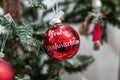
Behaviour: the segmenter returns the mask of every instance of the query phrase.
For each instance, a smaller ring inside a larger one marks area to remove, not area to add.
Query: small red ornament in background
[[[0,80],[14,80],[15,78],[14,72],[9,63],[3,59],[1,57],[0,59]]]
[[[58,23],[58,24],[53,25],[50,29],[49,28],[45,34],[44,45],[45,43],[45,49],[48,55],[54,59],[62,61],[69,59],[74,56],[77,52],[79,48],[80,44],[80,39],[76,31],[68,25],[62,23]]]
[[[100,48],[100,44],[101,36],[100,23],[95,23],[95,25],[93,31],[93,38],[94,46],[94,50],[99,50]]]

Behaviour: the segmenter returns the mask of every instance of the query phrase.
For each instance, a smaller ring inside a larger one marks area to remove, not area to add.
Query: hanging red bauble
[[[67,24],[59,23],[54,25],[49,29],[48,30],[45,34],[45,38],[44,42],[45,46],[45,49],[48,55],[54,59],[64,61],[62,60],[66,60],[74,56],[77,52],[79,48],[80,44],[80,39],[76,31],[68,25]]]
[[[3,59],[1,57],[0,60],[0,80],[14,80],[15,76],[14,77],[14,72],[9,63]]]
[[[93,31],[93,41],[95,42],[96,41],[100,41],[101,39],[101,32],[100,27],[100,23],[95,23],[95,25]]]
[[[93,31],[93,39],[94,45],[93,49],[95,50],[99,50],[100,48],[100,44],[101,36],[100,23],[95,23],[95,25]]]

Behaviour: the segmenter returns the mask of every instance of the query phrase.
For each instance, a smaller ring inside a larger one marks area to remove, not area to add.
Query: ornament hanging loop
[[[56,11],[54,7],[52,8],[53,12],[55,15],[55,17],[51,20],[49,24],[52,25],[57,24],[55,23],[59,23],[63,22],[59,19],[64,15],[64,12],[60,10],[59,12],[59,9],[58,0],[54,0],[56,1],[55,6],[56,4]]]
[[[58,13],[59,9],[58,0],[54,0],[56,1],[56,13]]]
[[[55,16],[59,11],[59,9],[58,0],[55,0],[55,8],[53,7],[52,9]]]

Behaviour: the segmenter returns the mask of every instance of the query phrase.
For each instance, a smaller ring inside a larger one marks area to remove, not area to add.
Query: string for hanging
[[[56,23],[61,23],[60,17],[61,18],[64,14],[64,12],[60,10],[59,12],[59,9],[58,0],[55,0],[55,5],[56,9],[53,7],[52,9],[55,16],[54,17],[49,24],[52,25],[54,25]]]
[[[58,13],[59,9],[58,0],[54,0],[56,1],[56,13]]]
[[[59,10],[58,0],[55,0],[55,5],[56,9],[53,7],[52,9],[55,16],[58,12]]]
[[[52,9],[53,11],[54,16],[56,13],[54,6]]]

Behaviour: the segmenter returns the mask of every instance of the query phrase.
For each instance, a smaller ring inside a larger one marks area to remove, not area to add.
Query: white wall
[[[90,55],[90,54],[94,56],[95,60],[95,62],[91,65],[88,67],[87,72],[86,70],[84,74],[88,80],[119,80],[117,79],[118,77],[118,54],[120,47],[120,30],[116,28],[114,28],[110,25],[109,25],[106,32],[107,32],[108,38],[108,43],[106,43],[102,45],[100,50],[98,51],[94,51],[93,48],[92,37],[90,36],[87,38],[83,36],[81,36],[81,45],[80,50],[79,50],[81,54],[83,54]],[[78,73],[70,75],[66,73],[62,76],[63,80],[82,80],[80,76],[80,73]],[[75,28],[77,31],[77,26],[79,25],[75,25],[74,29]]]

